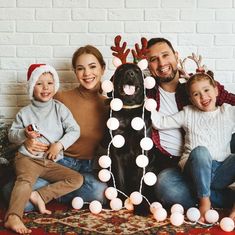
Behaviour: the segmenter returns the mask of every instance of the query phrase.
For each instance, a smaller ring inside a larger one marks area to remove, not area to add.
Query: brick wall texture
[[[136,42],[140,42],[142,35],[148,39],[152,37],[164,37],[170,40],[182,58],[192,53],[201,54],[207,67],[215,72],[215,78],[231,92],[235,93],[235,0],[144,0],[23,0],[0,0],[0,121],[11,121],[19,109],[29,103],[26,82],[26,70],[31,63],[49,63],[57,69],[61,82],[61,89],[68,89],[77,85],[76,80],[71,69],[71,58],[73,53],[77,48],[86,44],[96,45],[101,51],[107,63],[107,67],[104,79],[109,79],[114,71],[112,63],[112,53],[110,49],[114,38],[119,33],[131,49]]]

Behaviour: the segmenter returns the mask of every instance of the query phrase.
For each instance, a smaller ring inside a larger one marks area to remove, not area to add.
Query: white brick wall
[[[207,66],[215,72],[217,80],[221,82],[230,91],[235,93],[235,0],[145,0],[22,0],[0,0],[0,121],[5,120],[11,121],[19,109],[28,103],[26,84],[26,70],[31,63],[49,63],[55,67],[59,74],[63,89],[68,89],[76,85],[76,80],[71,69],[71,56],[77,47],[87,44],[91,44],[97,46],[103,54],[107,63],[107,70],[105,74],[105,79],[109,78],[113,72],[111,45],[115,36],[120,33],[131,48],[136,42],[140,42],[140,38],[144,36],[148,39],[152,37],[164,37],[169,39],[182,57],[186,56],[192,52],[202,55]]]

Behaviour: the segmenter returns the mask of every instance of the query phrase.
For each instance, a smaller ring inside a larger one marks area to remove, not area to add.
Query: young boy
[[[77,123],[74,119],[70,111],[61,103],[52,98],[58,90],[59,86],[59,79],[57,73],[54,68],[49,65],[41,64],[33,64],[29,67],[27,76],[28,80],[28,86],[29,96],[31,100],[31,104],[23,108],[17,113],[16,118],[9,131],[8,137],[11,142],[21,145],[16,155],[14,163],[16,176],[15,184],[12,192],[8,210],[6,213],[4,226],[18,233],[24,234],[33,232],[25,226],[22,220],[24,208],[28,200],[38,207],[41,213],[49,214],[52,212],[46,209],[45,204],[52,200],[80,188],[83,183],[83,178],[81,174],[55,162],[63,157],[62,150],[66,149],[76,141],[80,135],[80,129]],[[48,144],[48,149],[43,153],[29,152],[24,145],[25,138],[37,138],[37,140]],[[32,192],[32,187],[39,176],[51,182],[49,185]]]
[[[211,205],[210,198],[210,189],[225,189],[234,182],[235,174],[235,154],[231,154],[230,147],[230,143],[232,135],[235,129],[235,107],[225,103],[221,106],[216,107],[216,98],[218,94],[218,90],[216,82],[214,81],[212,72],[197,72],[188,79],[186,86],[191,101],[193,105],[185,106],[183,110],[171,116],[165,116],[154,110],[151,116],[154,129],[165,129],[178,128],[182,127],[186,133],[185,134],[184,152],[179,162],[179,165],[185,174],[190,176],[193,181],[194,187],[199,200],[199,209],[201,213],[200,221],[204,223],[206,211],[210,209]],[[207,154],[193,154],[201,148]],[[230,216],[234,221],[235,217],[235,208],[233,208]],[[231,198],[231,204],[235,201]]]

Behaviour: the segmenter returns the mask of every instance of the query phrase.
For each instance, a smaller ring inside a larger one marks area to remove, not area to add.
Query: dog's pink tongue
[[[123,89],[126,95],[133,95],[135,92],[135,86],[131,85],[125,85],[124,84]]]

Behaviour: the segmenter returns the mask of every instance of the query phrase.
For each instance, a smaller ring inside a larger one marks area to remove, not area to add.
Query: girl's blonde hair
[[[215,80],[214,79],[214,75],[212,71],[208,70],[209,71],[205,72],[196,73],[190,76],[190,77],[186,83],[186,90],[189,95],[190,93],[190,89],[193,83],[194,84],[196,82],[204,80],[210,81],[208,82],[214,87],[218,86],[217,85]]]

